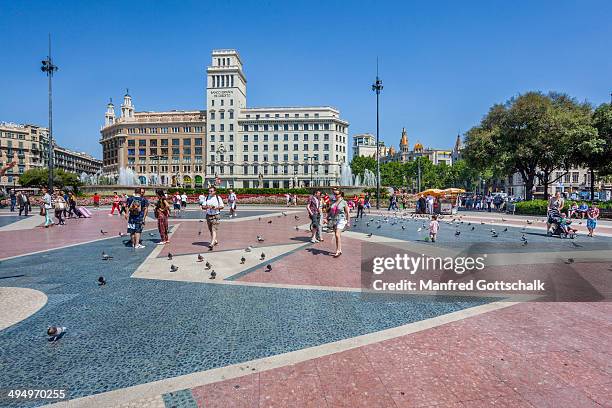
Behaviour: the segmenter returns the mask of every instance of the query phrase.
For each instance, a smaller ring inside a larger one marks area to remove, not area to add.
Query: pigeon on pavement
[[[265,271],[267,272],[271,272],[272,268],[272,267],[269,263],[266,267]]]
[[[264,240],[264,238],[262,236],[258,235],[257,236],[257,241],[259,242],[263,242]]]
[[[200,254],[198,254],[197,258],[197,262],[202,262],[204,261],[204,257]]]
[[[246,260],[244,256],[242,257],[241,258],[240,263],[243,264],[247,261]]]
[[[104,277],[102,276],[100,276],[97,281],[98,281],[98,285],[101,286],[106,285],[106,281]]]
[[[209,264],[211,263],[207,261],[205,265],[205,267],[207,270],[211,269],[212,265],[213,264]]]
[[[262,252],[260,256],[260,259],[262,260],[266,259],[264,258],[266,257],[264,252]]]
[[[170,268],[171,273],[172,272],[176,272],[179,268],[176,266],[172,264]]]
[[[168,253],[167,258],[168,260],[172,260],[173,258],[173,257],[172,253]]]
[[[102,254],[102,260],[106,261],[109,260],[113,259],[113,256],[111,256],[107,254],[103,251]]]
[[[102,235],[106,235],[107,233],[107,231],[105,231],[102,229],[101,228],[100,232]]]
[[[210,274],[210,275],[209,279],[213,279],[213,281],[216,277],[216,273],[213,269]]]

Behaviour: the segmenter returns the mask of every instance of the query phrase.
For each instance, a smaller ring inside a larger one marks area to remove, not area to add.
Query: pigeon
[[[471,222],[467,222],[469,223],[466,225],[471,226]]]
[[[405,226],[402,225],[401,229],[402,227],[402,230],[405,230]]]
[[[480,224],[483,225],[486,223],[482,221]]]
[[[574,259],[572,258],[568,258],[565,262],[566,264],[570,264],[574,263]]]
[[[179,268],[176,266],[172,264],[170,268],[171,273],[172,272],[176,272]]]
[[[98,281],[98,285],[101,286],[105,285],[106,283],[106,281],[104,277],[102,276],[100,276],[97,281]]]
[[[265,259],[265,253],[262,252],[260,256],[260,259],[263,260]]]
[[[457,230],[455,232],[455,236],[459,236],[461,233],[461,231]]]
[[[212,268],[212,264],[211,263],[207,261],[205,265],[205,269],[209,270],[210,269]]]
[[[271,272],[272,268],[272,267],[269,263],[266,267],[265,272]]]
[[[118,236],[119,234],[119,238],[120,237],[126,236],[128,234],[121,232],[119,232]]]
[[[200,254],[198,254],[197,258],[197,262],[202,262],[204,261],[204,257]]]
[[[377,229],[380,229],[381,227],[381,225],[379,225],[378,224]]]
[[[257,241],[259,242],[263,242],[264,240],[264,238],[262,236],[258,235],[257,237]]]
[[[243,264],[247,261],[246,260],[244,256],[242,257],[241,258],[240,263]]]
[[[526,241],[527,240],[524,234],[521,236],[521,240],[523,241]]]
[[[299,231],[299,228],[296,224],[295,229],[297,231]]]
[[[526,220],[526,223],[530,225],[534,223],[533,222],[529,220]]]
[[[202,232],[200,229],[198,232],[198,235],[201,235],[202,233]]]
[[[294,217],[295,220],[298,220],[299,218],[296,214]]]
[[[103,251],[102,254],[102,260],[106,261],[109,260],[113,259],[113,256],[111,256],[107,254]]]
[[[272,222],[272,220],[270,220],[269,219],[268,224],[271,224]]]
[[[102,235],[106,235],[107,233],[107,231],[105,231],[102,229],[101,228],[100,232]]]
[[[200,218],[199,222],[202,223],[205,221],[201,219]]]
[[[249,247],[245,248],[245,252],[251,252],[252,248],[250,245]]]
[[[522,244],[522,246],[526,246],[528,243],[529,242],[525,239]]]
[[[420,232],[422,229],[420,226],[417,230],[417,232]]]
[[[493,233],[492,236],[492,238],[497,238],[499,235],[497,233]]]
[[[213,281],[216,277],[216,273],[213,269],[210,274],[210,275],[209,279],[213,279]]]
[[[50,342],[54,342],[60,339],[66,332],[66,327],[49,326],[47,330],[47,335],[49,336],[48,341]]]
[[[168,253],[167,258],[168,260],[172,260],[173,258],[173,257],[172,253]]]
[[[258,221],[261,221],[261,217],[260,218],[259,216]]]
[[[282,213],[283,216],[287,216],[287,213],[286,212],[282,212]]]
[[[473,227],[472,225],[471,231],[474,231],[475,229],[474,225]]]
[[[503,223],[504,221],[505,223],[506,219],[502,217],[501,219]]]
[[[503,231],[503,232],[507,232],[508,230],[507,226]]]
[[[371,238],[373,234],[371,233],[370,233],[366,235],[367,238]]]

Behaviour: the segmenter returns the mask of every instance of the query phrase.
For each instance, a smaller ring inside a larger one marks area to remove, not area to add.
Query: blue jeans
[[[52,219],[51,218],[51,209],[46,209],[45,212],[45,227],[49,225],[53,225],[54,223]]]

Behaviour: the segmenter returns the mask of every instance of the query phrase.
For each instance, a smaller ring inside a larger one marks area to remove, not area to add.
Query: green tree
[[[27,187],[39,187],[46,186],[48,182],[48,169],[31,169],[24,172],[19,178],[20,185]],[[69,186],[77,189],[81,184],[79,177],[73,173],[67,172],[62,169],[55,169],[53,173],[53,184],[55,187],[62,188]]]
[[[352,159],[350,165],[353,175],[363,177],[364,171],[367,169],[376,174],[376,161],[373,157],[363,156],[357,156]],[[382,175],[382,169],[381,172]]]
[[[406,185],[406,174],[405,167],[402,163],[396,162],[387,162],[381,164],[381,184],[385,186],[398,187],[402,187]]]
[[[497,104],[492,107],[479,125],[467,131],[464,154],[468,164],[484,174],[490,173],[496,178],[508,176],[518,172],[525,183],[527,199],[531,199],[536,177],[545,185],[545,199],[548,193],[548,185],[556,180],[550,180],[554,170],[563,169],[567,170],[571,164],[572,150],[572,137],[580,130],[588,130],[589,125],[590,105],[580,104],[565,94],[551,93],[545,95],[538,92],[530,92],[510,99],[504,104]]]

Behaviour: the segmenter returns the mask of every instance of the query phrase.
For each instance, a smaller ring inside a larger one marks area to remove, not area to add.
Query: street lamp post
[[[309,166],[310,184],[311,189],[313,186],[313,173],[312,175],[313,161],[315,160],[315,156],[307,156],[306,158],[309,162]]]
[[[376,163],[377,167],[376,168],[377,172],[376,177],[376,208],[380,210],[380,157],[379,134],[379,96],[383,88],[382,81],[378,75],[378,59],[377,61],[377,73],[375,82],[372,86],[372,90],[376,93]]]
[[[49,52],[46,60],[42,61],[41,70],[46,73],[48,80],[48,110],[49,108],[48,116],[49,126],[48,133],[48,149],[49,147],[48,156],[48,189],[50,193],[53,191],[53,148],[52,125],[52,79],[54,72],[58,70],[57,66],[53,65],[51,55],[51,37],[49,33]]]

